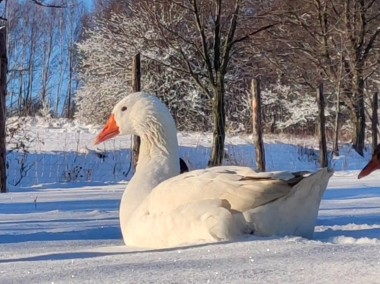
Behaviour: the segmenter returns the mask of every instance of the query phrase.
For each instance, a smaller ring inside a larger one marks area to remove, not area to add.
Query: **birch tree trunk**
[[[72,39],[71,39],[69,47],[69,74],[68,89],[66,106],[67,110],[66,111],[66,117],[70,119],[73,118],[72,107],[72,86],[74,69],[73,64],[74,43],[73,43]]]
[[[61,101],[62,93],[62,87],[64,79],[65,71],[65,63],[64,46],[63,36],[59,37],[60,42],[59,43],[60,47],[59,58],[59,68],[57,68],[60,75],[57,84],[56,99],[55,104],[55,108],[54,112],[58,115],[60,102]],[[62,32],[63,26],[62,20],[61,20],[60,24],[60,28]]]
[[[47,45],[43,47],[45,52],[43,55],[43,66],[42,85],[41,96],[40,101],[41,99],[41,105],[45,106],[47,102],[48,85],[51,62],[51,57],[53,49],[54,37],[54,27],[53,22],[51,19],[47,28],[49,29],[49,34],[47,35],[48,39],[44,39],[48,41],[44,43]]]

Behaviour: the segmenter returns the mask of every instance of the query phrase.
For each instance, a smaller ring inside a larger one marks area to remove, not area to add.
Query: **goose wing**
[[[257,173],[247,167],[224,166],[220,167],[215,167],[203,170],[197,170],[174,177],[163,182],[156,187],[151,193],[146,200],[149,212],[153,213],[168,212],[176,209],[181,206],[203,200],[213,200],[218,199],[226,201],[230,204],[231,209],[241,212],[255,208],[285,196],[289,193],[294,185],[304,178],[305,174],[301,173],[294,174],[286,172]]]

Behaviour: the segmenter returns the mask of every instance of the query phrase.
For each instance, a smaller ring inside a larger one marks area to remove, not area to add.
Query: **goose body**
[[[257,173],[248,167],[224,166],[192,171],[180,175],[177,137],[174,121],[168,109],[157,98],[143,92],[130,94],[116,105],[106,126],[98,136],[96,143],[102,142],[119,134],[133,134],[141,136],[141,144],[139,160],[135,174],[129,183],[123,195],[120,206],[120,224],[125,245],[152,248],[162,248],[209,242],[234,240],[244,234],[254,234],[260,236],[274,236],[295,235],[305,237],[312,237],[321,199],[332,172],[322,169],[313,174],[291,173],[281,172]]]

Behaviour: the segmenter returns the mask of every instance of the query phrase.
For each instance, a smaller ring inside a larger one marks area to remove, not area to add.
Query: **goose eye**
[[[121,111],[123,111],[127,110],[127,107],[125,106],[124,105],[121,109]]]

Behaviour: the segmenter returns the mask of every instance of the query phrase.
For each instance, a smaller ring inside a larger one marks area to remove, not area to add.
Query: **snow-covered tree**
[[[155,36],[152,30],[141,18],[133,17],[125,12],[122,13],[113,13],[109,19],[101,18],[95,19],[94,27],[86,31],[85,40],[78,44],[78,48],[81,55],[81,78],[84,84],[77,94],[77,105],[78,109],[76,116],[87,123],[102,123],[109,114],[114,104],[131,91],[131,65],[133,56],[137,53],[141,52],[142,68],[142,85],[144,90],[150,91],[160,97],[169,107],[176,118],[180,128],[185,129],[200,130],[198,119],[203,114],[203,125],[209,125],[209,118],[205,113],[207,109],[198,87],[194,85],[190,78],[185,78],[174,68],[167,67],[173,64],[170,54],[171,50],[154,46],[149,46],[142,38],[150,39]]]
[[[336,92],[350,112],[350,120],[354,127],[352,132],[353,148],[362,156],[364,149],[366,124],[365,113],[365,90],[368,78],[378,71],[378,62],[380,38],[380,1],[369,0],[355,1],[342,0],[332,1],[298,0],[278,1],[281,17],[285,25],[279,25],[277,30],[273,31],[274,35],[267,43],[271,56],[267,57],[276,69],[294,82],[311,85],[314,89],[322,82],[333,85],[330,92]],[[340,132],[338,128],[336,133]]]
[[[79,116],[88,118],[90,115],[84,114],[87,102],[97,102],[85,97],[87,84],[92,84],[91,88],[98,88],[98,96],[112,96],[112,100],[118,100],[117,95],[128,93],[128,67],[131,61],[131,54],[141,53],[143,71],[142,87],[146,90],[152,89],[159,95],[164,94],[163,100],[170,106],[177,119],[191,117],[190,113],[202,112],[207,115],[197,115],[195,120],[204,120],[212,113],[214,138],[212,155],[210,165],[219,165],[223,159],[225,122],[225,103],[229,97],[238,100],[247,77],[253,75],[252,53],[247,52],[252,37],[271,27],[274,24],[264,22],[256,6],[250,1],[233,0],[229,1],[216,1],[206,0],[177,2],[173,1],[152,1],[142,0],[132,3],[127,11],[111,15],[111,19],[99,20],[86,39],[79,47],[84,54],[84,67],[92,63],[85,76],[92,76],[78,95]],[[112,94],[99,88],[108,80],[108,76],[113,79],[118,78],[120,82],[119,87],[112,88]],[[181,125],[187,124],[185,119]]]
[[[315,96],[311,96],[310,94],[302,94],[298,91],[286,86],[279,84],[277,84],[263,90],[262,93],[263,111],[267,120],[267,123],[274,123],[278,129],[283,130],[293,126],[301,127],[311,125],[315,123],[317,118],[317,104]]]

